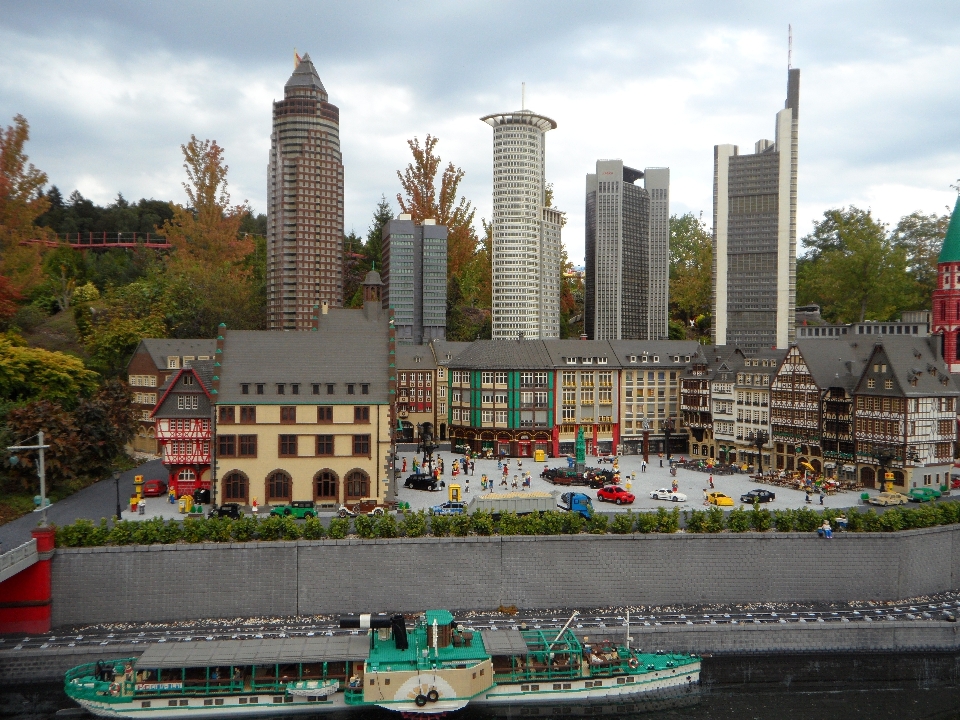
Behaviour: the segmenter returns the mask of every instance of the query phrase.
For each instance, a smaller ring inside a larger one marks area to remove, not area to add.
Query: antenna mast
[[[788,23],[788,70],[792,68],[792,25]]]
[[[522,110],[525,110],[525,82],[522,82]]]

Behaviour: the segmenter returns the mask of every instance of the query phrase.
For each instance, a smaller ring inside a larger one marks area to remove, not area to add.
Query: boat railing
[[[65,693],[71,697],[92,700],[109,703],[122,703],[129,702],[134,693],[134,682],[122,680],[101,679],[97,676],[98,672],[112,673],[115,665],[125,666],[133,662],[132,658],[108,664],[99,663],[86,663],[70,669],[65,675]]]
[[[348,686],[344,688],[344,700],[347,705],[358,705],[364,703],[364,690],[362,686]]]

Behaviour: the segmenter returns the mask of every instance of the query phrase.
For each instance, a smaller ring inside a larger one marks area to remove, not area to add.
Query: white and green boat
[[[361,616],[341,619],[341,627],[367,630],[365,635],[298,637],[294,638],[167,643],[149,646],[141,657],[79,666],[66,673],[66,693],[89,711],[100,716],[168,718],[192,716],[286,715],[311,714],[373,705],[408,715],[440,715],[471,706],[519,706],[530,704],[661,701],[693,694],[699,682],[700,658],[690,655],[642,653],[614,642],[582,643],[566,625],[561,631],[507,629],[471,631],[456,623],[449,611],[432,610],[419,617],[410,632],[402,616]]]

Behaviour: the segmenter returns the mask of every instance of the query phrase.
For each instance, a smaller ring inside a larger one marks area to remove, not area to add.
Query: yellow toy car
[[[718,492],[708,493],[707,499],[709,504],[719,506],[734,506],[734,502],[732,498],[723,493]]]

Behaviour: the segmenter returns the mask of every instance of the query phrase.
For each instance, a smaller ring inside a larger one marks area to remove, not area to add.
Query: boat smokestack
[[[349,616],[340,618],[339,625],[341,629],[378,629],[391,628],[397,650],[405,650],[409,647],[406,627],[403,615],[397,613],[391,617],[379,616],[375,617],[371,614],[361,614],[357,616]]]

